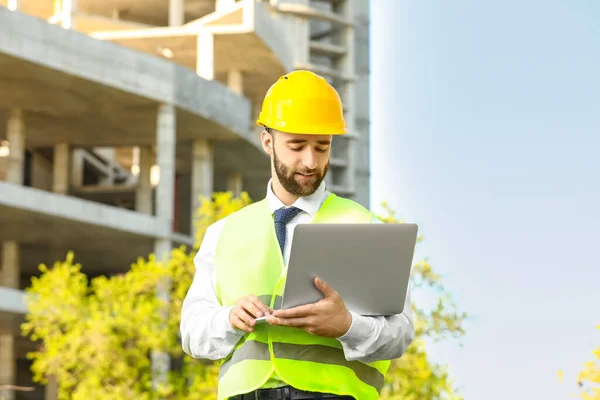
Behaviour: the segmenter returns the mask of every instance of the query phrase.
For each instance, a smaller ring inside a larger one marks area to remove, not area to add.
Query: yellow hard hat
[[[267,91],[257,123],[258,125],[289,133],[304,134],[338,135],[347,133],[347,128],[344,120],[343,107],[339,94],[324,78],[312,72],[303,70],[297,70],[280,77]]]

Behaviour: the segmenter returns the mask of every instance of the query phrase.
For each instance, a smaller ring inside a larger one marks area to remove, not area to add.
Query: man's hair
[[[275,132],[272,128],[266,127],[265,126],[265,131],[271,135],[272,137],[273,144],[275,141]]]

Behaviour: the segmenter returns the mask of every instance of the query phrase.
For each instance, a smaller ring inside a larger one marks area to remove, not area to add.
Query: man
[[[214,223],[208,228],[195,260],[196,274],[182,307],[181,331],[183,351],[195,358],[220,360],[218,399],[347,399],[368,400],[378,398],[390,360],[400,357],[415,337],[408,291],[403,314],[386,317],[365,317],[349,311],[335,289],[316,278],[315,283],[325,298],[314,304],[286,310],[277,309],[285,283],[285,267],[290,250],[294,226],[298,223],[338,222],[381,223],[371,212],[357,203],[328,192],[323,181],[328,169],[332,136],[347,133],[339,94],[323,78],[308,71],[295,71],[280,78],[268,91],[257,123],[263,127],[262,140],[263,150],[271,156],[272,177],[268,184],[266,198]],[[267,323],[257,324],[254,319],[268,314]]]

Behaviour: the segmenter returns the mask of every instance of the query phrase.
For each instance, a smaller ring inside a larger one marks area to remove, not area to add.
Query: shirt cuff
[[[226,334],[242,336],[246,333],[239,329],[232,327],[229,317],[231,310],[233,306],[223,307],[217,314],[216,317],[217,320],[215,321],[221,329],[219,331],[225,332]]]
[[[343,335],[337,338],[342,343],[351,348],[355,348],[371,337],[374,328],[375,322],[372,318],[360,315],[352,311],[349,311],[352,317],[351,325],[348,331]]]

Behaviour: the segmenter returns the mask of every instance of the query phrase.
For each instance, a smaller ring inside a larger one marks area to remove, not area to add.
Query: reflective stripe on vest
[[[347,361],[342,352],[338,349],[323,345],[314,344],[308,345],[302,345],[286,343],[273,343],[273,351],[278,358],[313,362],[343,366],[352,370],[360,380],[369,385],[378,388],[382,388],[384,381],[384,374],[377,369],[358,361]],[[244,342],[234,353],[232,357],[222,364],[219,373],[219,378],[225,375],[231,366],[236,364],[245,360],[257,360],[270,361],[270,354],[268,344],[253,340]]]
[[[297,328],[260,324],[252,332],[243,336],[232,353],[222,362],[219,374],[218,400],[224,400],[233,395],[250,392],[263,386],[274,372],[286,383],[301,390],[348,395],[361,400],[378,399],[390,361],[367,363],[346,360],[341,344],[337,339],[316,336]],[[280,307],[286,277],[284,264],[275,233],[273,219],[266,200],[252,204],[229,216],[223,228],[215,256],[216,288],[219,301],[225,306],[234,304],[239,298],[252,294],[259,297],[262,302],[276,309]],[[330,194],[311,223],[370,223],[373,217],[372,213],[357,203]]]

